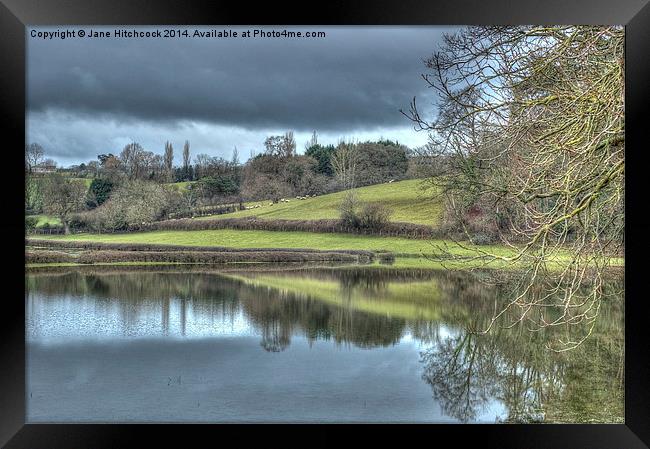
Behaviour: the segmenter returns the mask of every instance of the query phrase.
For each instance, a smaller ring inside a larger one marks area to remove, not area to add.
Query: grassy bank
[[[89,188],[93,180],[92,178],[83,178],[71,177],[73,178],[68,178],[72,181],[82,183],[84,184],[86,188]]]
[[[32,215],[27,217],[32,217],[36,219],[36,227],[39,228],[47,225],[51,227],[61,226],[61,220],[57,217],[50,216],[42,214],[38,215]]]
[[[188,189],[188,185],[189,186],[196,183],[196,181],[180,181],[182,182],[167,183],[166,185],[171,187],[181,192]]]
[[[67,263],[94,264],[99,263],[146,262],[217,264],[237,262],[326,262],[332,261],[352,263],[369,263],[369,256],[337,252],[263,251],[248,251],[244,250],[236,251],[133,251],[97,250],[83,251],[74,254],[60,251],[44,250],[27,250],[25,256],[26,264]]]
[[[439,245],[448,245],[448,250],[455,254],[469,256],[475,253],[456,246],[453,242],[440,240],[433,241],[408,239],[397,237],[385,237],[345,234],[334,234],[299,232],[287,232],[219,229],[219,230],[181,231],[160,231],[120,234],[77,234],[65,236],[46,236],[38,238],[57,240],[84,241],[115,243],[132,243],[201,246],[215,246],[237,248],[306,248],[322,250],[353,250],[388,251],[400,256],[443,255]],[[482,248],[504,255],[512,254],[511,250],[498,246],[486,246]]]
[[[238,248],[242,249],[257,248],[277,248],[314,249],[324,251],[361,250],[380,252],[391,252],[397,257],[392,265],[384,265],[376,262],[372,265],[378,267],[391,266],[395,268],[470,268],[484,265],[483,261],[445,261],[446,253],[468,258],[478,255],[475,251],[457,245],[450,241],[438,240],[417,240],[402,238],[339,234],[325,234],[301,232],[248,231],[223,229],[222,230],[188,231],[161,231],[121,234],[77,234],[66,236],[44,236],[42,240],[100,242],[107,243],[172,245]],[[494,245],[476,247],[501,256],[509,256],[514,254],[514,250],[501,246]],[[624,258],[610,259],[612,266],[624,266]],[[493,262],[488,267],[497,268],[506,266],[505,262]],[[568,253],[557,262],[568,260]]]
[[[436,226],[439,222],[442,209],[440,204],[432,199],[430,194],[421,190],[422,180],[406,180],[363,187],[356,189],[360,200],[366,202],[378,202],[389,208],[393,213],[391,217],[392,221],[403,222]],[[302,200],[288,198],[289,202],[283,202],[271,205],[269,201],[264,201],[247,203],[248,208],[259,204],[260,207],[207,218],[230,218],[255,216],[261,219],[313,220],[322,219],[337,219],[340,215],[338,208],[347,192],[337,192]]]

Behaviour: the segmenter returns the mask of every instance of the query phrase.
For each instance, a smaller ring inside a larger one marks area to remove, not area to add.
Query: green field
[[[221,230],[177,231],[159,231],[119,234],[74,234],[66,236],[53,236],[47,238],[71,240],[122,243],[145,243],[168,244],[195,246],[221,246],[237,248],[307,248],[323,250],[339,250],[350,249],[355,250],[388,251],[398,254],[418,255],[425,254],[432,254],[437,252],[431,241],[410,239],[394,237],[385,237],[348,234],[297,232],[286,232],[220,229]],[[505,251],[497,246],[494,250]],[[456,249],[461,254],[463,249]],[[437,241],[438,245],[444,241]]]
[[[61,226],[61,222],[59,218],[51,216],[40,214],[42,215],[32,215],[29,217],[33,217],[37,219],[36,227],[39,228],[48,225],[51,227],[57,226]]]
[[[71,181],[80,182],[85,184],[86,188],[89,188],[93,180],[92,178],[75,178],[74,177],[70,178]]]
[[[167,183],[166,185],[171,187],[175,189],[180,192],[186,190],[188,186],[195,183],[197,181],[185,181],[181,182]]]
[[[391,221],[406,222],[434,226],[439,222],[442,209],[440,202],[432,198],[431,191],[422,191],[423,180],[407,180],[398,182],[379,184],[356,189],[361,201],[382,203],[392,211]],[[289,202],[270,205],[270,201],[248,202],[247,206],[261,205],[261,207],[217,216],[201,217],[206,219],[215,218],[231,218],[256,216],[262,219],[294,219],[301,220],[334,219],[339,218],[340,214],[338,208],[346,192],[339,192],[301,200],[288,197]]]
[[[435,260],[443,254],[441,246],[450,245],[444,249],[458,256],[476,256],[475,252],[455,246],[452,242],[405,239],[396,237],[382,237],[347,234],[261,231],[253,230],[225,230],[177,231],[159,231],[123,234],[76,234],[65,236],[38,236],[37,239],[68,240],[119,243],[147,243],[196,246],[219,246],[235,248],[293,248],[327,250],[355,250],[388,251],[398,256],[392,265],[383,265],[376,260],[369,266],[378,269],[386,267],[424,269],[459,268],[469,268],[484,265],[481,261],[464,261],[458,262]],[[504,255],[511,254],[508,250],[502,247],[481,247]],[[504,264],[490,263],[490,267],[496,267]]]
[[[397,258],[393,266],[401,268],[433,268],[452,267],[465,268],[482,265],[481,261],[463,262],[456,262],[440,260],[429,260],[428,258],[438,259],[449,254],[465,257],[473,257],[479,254],[472,249],[459,246],[451,241],[439,240],[421,240],[393,237],[385,237],[348,234],[239,230],[222,229],[222,230],[176,231],[160,231],[120,234],[74,234],[66,236],[38,236],[45,239],[87,241],[121,243],[145,243],[196,246],[220,246],[234,248],[294,248],[328,250],[356,250],[387,251],[393,253]],[[512,256],[515,250],[499,245],[474,247],[501,256]],[[612,258],[609,263],[613,266],[624,266],[624,258]],[[558,256],[556,262],[570,261],[569,254]],[[489,265],[494,268],[505,266],[505,262],[495,261]]]

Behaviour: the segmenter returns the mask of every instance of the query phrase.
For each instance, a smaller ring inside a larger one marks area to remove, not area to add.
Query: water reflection
[[[621,422],[623,413],[623,298],[607,298],[591,339],[574,351],[557,355],[543,348],[552,331],[529,332],[523,325],[512,329],[497,329],[485,335],[469,334],[466,326],[481,327],[488,321],[508,285],[487,286],[464,274],[448,272],[330,268],[218,273],[214,272],[164,270],[119,272],[83,271],[36,273],[26,276],[28,309],[27,340],[33,347],[63,347],[75,342],[82,344],[143,340],[223,341],[235,338],[257,341],[257,350],[246,344],[239,349],[253,364],[262,362],[261,353],[284,353],[296,346],[292,356],[300,370],[313,369],[301,376],[318,376],[318,360],[332,368],[328,382],[338,383],[338,390],[350,367],[378,367],[366,380],[378,384],[362,393],[365,401],[387,397],[385,385],[379,385],[390,378],[403,388],[402,397],[409,395],[409,420],[431,421],[586,422]],[[346,416],[353,421],[390,421],[406,419],[406,411],[387,404],[376,407],[374,415],[366,410],[348,415],[331,410],[334,421]],[[331,398],[335,390],[323,387],[323,379],[304,387],[309,398]],[[388,373],[377,365],[396,363],[406,357],[416,368]],[[289,396],[300,379],[294,369],[285,374]],[[339,352],[311,349],[318,342],[332,342]],[[269,387],[261,374],[249,384]],[[287,421],[301,420],[300,413],[282,416]],[[428,399],[414,382],[429,386]],[[313,419],[320,420],[329,412],[324,409]],[[621,280],[612,280],[612,288],[621,288]],[[347,352],[354,355],[354,362],[344,358]],[[42,374],[29,368],[35,380]],[[33,363],[47,370],[47,363]],[[243,403],[240,413],[250,412]]]

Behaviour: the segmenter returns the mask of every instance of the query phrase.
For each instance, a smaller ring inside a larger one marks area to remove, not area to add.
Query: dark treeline
[[[264,151],[241,164],[236,147],[229,159],[201,153],[192,158],[189,140],[185,142],[182,151],[182,164],[174,165],[174,149],[171,143],[166,142],[163,154],[157,154],[134,142],[127,145],[118,153],[99,154],[97,160],[58,169],[54,161],[44,158],[43,148],[36,144],[26,146],[26,172],[25,207],[27,215],[44,214],[56,217],[61,221],[61,229],[67,233],[76,228],[102,232],[124,231],[136,226],[170,218],[179,218],[230,212],[242,208],[245,201],[267,200],[277,202],[284,198],[318,195],[350,188],[415,177],[418,161],[406,146],[384,139],[375,142],[347,143],[342,141],[337,146],[318,144],[316,132],[307,144],[304,154],[298,154],[292,131],[282,135],[268,137],[264,143]],[[36,221],[28,217],[26,227],[35,228]]]

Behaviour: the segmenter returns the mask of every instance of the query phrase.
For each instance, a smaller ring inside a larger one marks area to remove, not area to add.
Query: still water
[[[173,268],[122,271],[67,269],[26,274],[27,422],[430,422],[623,422],[623,295],[604,301],[592,336],[573,352],[558,354],[545,350],[548,332],[532,332],[521,326],[510,329],[497,328],[485,335],[467,333],[467,325],[482,326],[489,320],[504,287],[488,285],[467,274],[445,272],[335,268],[232,271],[181,271]]]

